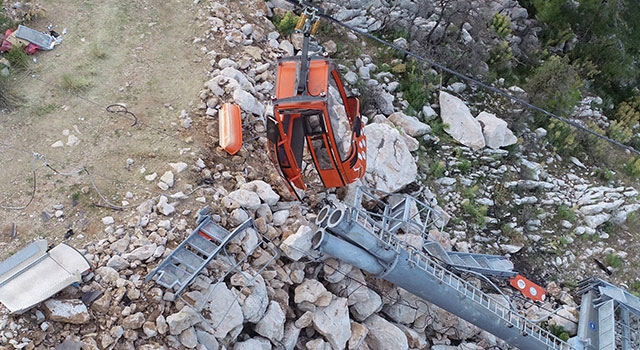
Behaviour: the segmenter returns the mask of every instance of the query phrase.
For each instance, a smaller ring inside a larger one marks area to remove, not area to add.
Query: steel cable
[[[507,92],[497,88],[442,65],[391,43],[383,39],[377,37],[369,33],[356,28],[325,14],[322,9],[314,5],[302,1],[286,0],[288,2],[298,6],[305,6],[317,9],[319,16],[362,36],[366,37],[388,47],[398,51],[419,61],[430,65],[459,78],[507,98],[519,104],[532,110],[536,111],[567,124],[577,129],[585,132],[640,156],[640,150],[639,150],[603,135],[583,126],[576,122],[560,116],[530,103]]]

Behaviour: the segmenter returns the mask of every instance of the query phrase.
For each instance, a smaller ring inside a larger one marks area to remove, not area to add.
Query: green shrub
[[[500,229],[503,235],[510,237],[515,235],[516,232],[512,225],[506,223],[501,225]]]
[[[614,253],[610,253],[605,256],[605,262],[610,266],[614,268],[618,268],[622,267],[623,263],[623,261],[621,257]]]
[[[638,226],[639,223],[640,225],[640,218],[637,211],[635,211],[628,214],[626,220],[627,224],[631,226]]]
[[[502,40],[495,46],[491,50],[489,54],[489,59],[488,64],[492,67],[500,69],[508,68],[511,62],[514,58],[513,50],[512,49],[507,41]]]
[[[64,73],[61,78],[62,78],[61,87],[65,90],[75,93],[77,93],[82,91],[89,87],[90,83],[82,77],[69,73]]]
[[[576,139],[576,134],[572,127],[554,118],[548,125],[548,139],[558,153],[562,155],[576,155],[579,151],[579,143]]]
[[[282,34],[286,36],[292,34],[295,30],[296,25],[298,21],[299,17],[291,12],[287,12],[284,16],[275,14],[272,21],[278,31]]]
[[[5,58],[10,62],[12,69],[24,70],[28,68],[31,62],[30,58],[24,51],[22,47],[14,46],[9,51],[5,53]]]
[[[640,178],[640,157],[636,157],[631,159],[624,164],[623,169],[626,174],[635,178]]]
[[[630,289],[631,293],[635,295],[640,297],[640,281],[636,281],[632,282],[629,289]]]
[[[563,204],[558,207],[557,212],[557,216],[559,220],[565,220],[570,222],[573,223],[575,222],[575,211],[571,208],[564,204]]]
[[[520,0],[527,3],[529,8],[544,25],[542,37],[548,46],[559,46],[573,62],[582,61],[591,62],[596,69],[591,71],[598,73],[593,77],[593,83],[596,90],[603,97],[607,96],[617,102],[625,99],[634,89],[640,77],[640,70],[637,65],[640,55],[640,26],[636,25],[638,16],[640,16],[640,2],[633,0],[620,0],[612,1],[590,0],[571,1],[561,0]],[[575,39],[572,46],[564,45]]]
[[[463,174],[468,174],[470,171],[472,167],[472,162],[466,159],[462,159],[458,164],[457,167],[459,171]]]
[[[618,120],[615,120],[611,122],[608,132],[609,137],[617,141],[622,143],[626,143],[630,141],[634,134],[632,128],[625,124],[625,123]]]
[[[563,326],[551,324],[548,324],[548,330],[554,335],[565,342],[569,340],[570,336],[568,332],[565,330]]]
[[[4,15],[1,10],[2,8],[2,1],[0,1],[0,34],[4,34],[7,29],[11,29],[15,28],[16,25],[13,20],[9,17]]]
[[[493,30],[499,38],[504,39],[507,35],[511,34],[511,23],[509,18],[507,15],[503,15],[499,13],[495,13],[489,25]]]
[[[18,106],[22,101],[17,91],[14,87],[13,81],[11,77],[0,76],[0,110],[12,110]]]
[[[535,69],[525,84],[525,90],[529,92],[531,100],[533,104],[555,114],[561,115],[566,115],[571,112],[581,98],[581,90],[584,84],[578,73],[577,69],[573,65],[569,63],[568,59],[557,56],[550,56],[541,66]],[[547,124],[548,117],[544,116],[544,120],[543,124]]]
[[[608,130],[608,135],[615,140],[624,143],[628,143],[632,138],[634,134],[634,129],[640,122],[640,96],[635,96],[634,98],[624,101],[617,106],[613,121],[612,121]]]
[[[425,74],[425,70],[423,65],[412,60],[407,63],[406,71],[402,76],[400,81],[399,88],[403,93],[403,98],[409,103],[409,107],[407,113],[413,115],[422,110],[423,106],[427,104],[432,86],[428,81]]]
[[[467,199],[462,202],[462,209],[465,214],[471,217],[471,218],[475,224],[481,227],[485,225],[486,221],[486,217],[488,210],[487,206],[477,204],[473,199]]]
[[[436,178],[442,178],[444,175],[446,170],[446,166],[444,161],[438,160],[436,161],[435,161],[429,166],[432,176]]]
[[[606,168],[605,168],[600,167],[596,168],[594,172],[597,177],[604,181],[610,181],[614,179],[614,173],[610,170]]]
[[[445,138],[450,137],[446,130],[450,128],[448,124],[443,122],[441,118],[435,118],[430,124],[432,131],[433,135],[434,135],[440,138]]]

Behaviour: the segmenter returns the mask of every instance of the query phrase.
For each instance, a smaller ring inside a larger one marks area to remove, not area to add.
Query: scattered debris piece
[[[52,50],[55,46],[61,42],[61,37],[51,30],[49,34],[21,25],[19,25],[17,29],[13,31],[9,29],[5,32],[5,37],[0,48],[0,52],[4,52],[9,51],[13,46],[24,47],[24,51],[28,54],[33,54],[39,50]]]
[[[606,265],[597,259],[595,258],[593,258],[594,261],[600,269],[607,273],[608,275],[612,275],[612,272],[608,269]]]
[[[15,223],[12,223],[12,228],[10,233],[9,238],[12,239],[16,238],[17,234],[17,228]]]
[[[59,244],[47,252],[48,244],[47,240],[39,240],[32,243],[7,259],[0,263],[0,301],[13,313],[24,311],[54,295],[71,284],[82,281],[81,274],[90,269],[89,263],[82,254],[72,247],[64,243]]]
[[[242,130],[241,111],[238,105],[229,103],[225,103],[220,109],[219,114],[219,139],[220,147],[226,151],[231,155],[233,155],[239,151],[242,145]]]

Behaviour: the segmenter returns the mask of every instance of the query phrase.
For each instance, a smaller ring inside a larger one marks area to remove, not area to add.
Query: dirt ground
[[[144,176],[155,172],[160,176],[169,169],[169,162],[184,162],[190,165],[206,145],[192,140],[206,140],[200,127],[183,129],[179,117],[182,110],[188,110],[193,120],[198,119],[193,113],[200,102],[199,92],[207,78],[209,60],[194,39],[201,36],[205,29],[197,17],[198,10],[193,1],[100,0],[58,0],[39,2],[47,11],[46,17],[28,25],[43,31],[50,23],[58,33],[64,33],[62,43],[53,50],[36,54],[29,74],[21,75],[16,82],[24,98],[24,105],[12,112],[0,114],[0,164],[2,171],[0,182],[0,208],[0,258],[4,258],[37,238],[47,238],[52,243],[61,242],[70,228],[75,233],[68,239],[73,246],[82,247],[85,240],[102,238],[104,227],[101,217],[122,215],[110,209],[97,207],[92,203],[104,203],[93,186],[92,181],[107,200],[120,206],[125,199],[133,209],[141,202],[163,192],[154,182],[145,181]],[[132,115],[108,113],[104,107],[116,103],[124,104],[139,120],[134,127]],[[21,208],[29,202],[34,182],[33,173],[35,168],[35,197],[25,209],[11,210],[5,207]],[[188,181],[177,183],[171,191],[185,190]],[[70,135],[77,137],[79,142],[74,146],[67,145]],[[55,215],[58,208],[64,215],[58,219]],[[63,147],[51,147],[58,141],[64,143]],[[194,176],[185,171],[181,178]],[[32,153],[38,153],[41,157],[35,160]],[[13,225],[18,229],[12,238]],[[45,167],[42,156],[51,167]],[[128,191],[134,197],[125,198]]]

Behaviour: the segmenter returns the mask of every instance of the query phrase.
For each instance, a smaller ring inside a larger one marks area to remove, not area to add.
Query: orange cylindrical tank
[[[225,103],[220,109],[218,114],[219,116],[219,146],[232,155],[238,152],[242,145],[242,130],[241,111],[238,105],[230,103]]]

